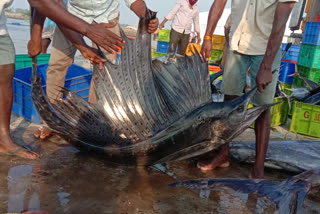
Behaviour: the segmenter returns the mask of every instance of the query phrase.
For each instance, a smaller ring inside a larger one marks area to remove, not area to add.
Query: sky
[[[165,15],[166,16],[167,15],[176,2],[176,0],[145,0],[145,1],[147,5],[150,9],[158,12],[157,18],[158,16],[160,22],[161,21],[162,21]],[[120,0],[120,23],[123,24],[128,24],[133,25],[138,23],[138,19],[132,11],[126,7],[124,0]],[[211,4],[215,1],[213,0],[199,0],[198,3],[200,12],[205,12],[210,10]],[[21,8],[25,9],[29,7],[27,0],[14,0],[13,5],[11,5],[15,8]],[[230,7],[231,3],[231,0],[228,0],[227,6],[225,7]]]

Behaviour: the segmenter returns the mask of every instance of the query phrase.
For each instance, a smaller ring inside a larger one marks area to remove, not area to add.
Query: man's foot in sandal
[[[34,133],[34,137],[38,138],[43,140],[48,138],[52,136],[53,135],[52,131],[44,127],[39,127]]]
[[[18,156],[19,157],[30,159],[35,159],[39,157],[39,155],[38,154],[27,149],[19,145],[14,142],[13,141],[10,136],[0,136],[0,155]]]

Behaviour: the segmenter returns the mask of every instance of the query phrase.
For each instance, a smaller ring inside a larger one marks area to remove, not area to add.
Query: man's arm
[[[42,14],[56,22],[58,25],[66,27],[80,33],[85,36],[86,36],[112,54],[112,49],[116,51],[118,50],[117,46],[120,46],[123,41],[120,37],[108,30],[107,28],[114,27],[110,25],[102,23],[100,24],[89,24],[77,17],[71,14],[62,6],[58,2],[51,0],[28,0],[31,6],[35,8]]]
[[[272,80],[272,70],[271,72],[273,62],[281,44],[282,40],[285,30],[287,21],[295,3],[296,2],[279,2],[276,9],[271,33],[268,42],[266,50],[265,55],[258,71],[256,79],[256,83],[258,87],[258,92],[262,92]]]
[[[31,34],[31,38],[29,42],[28,43],[28,52],[30,57],[32,57],[36,56],[41,52],[42,32],[44,22],[46,18],[46,17],[39,13],[36,9],[32,8],[33,13],[32,11]],[[80,34],[65,27],[61,26],[58,26],[65,35],[77,48],[85,58],[89,59],[91,63],[99,64],[100,65],[100,69],[102,69],[102,63],[106,61],[105,60],[98,56],[98,54],[91,48],[87,45]],[[55,0],[63,7],[65,7],[63,1],[61,0]]]
[[[46,18],[45,16],[44,16],[35,9],[33,8],[31,8],[32,12],[31,23],[30,29],[31,27],[31,37],[29,42],[28,43],[28,51],[29,57],[33,57],[38,55],[41,51],[41,47],[42,35],[43,25]]]
[[[168,20],[172,20],[176,14],[179,10],[181,6],[181,2],[182,1],[178,0],[177,1],[175,5],[171,11],[169,13],[164,19],[159,26],[160,29],[164,28],[165,24]]]
[[[134,0],[127,0],[127,4],[134,13],[140,18],[144,17],[146,13],[146,5],[144,1],[142,0],[136,0],[132,3],[130,2]],[[157,30],[159,22],[157,18],[150,21],[148,25],[148,33],[153,33]]]
[[[58,26],[63,33],[75,46],[81,53],[83,56],[85,58],[89,60],[91,64],[99,64],[99,69],[101,69],[103,68],[103,64],[106,60],[102,58],[98,55],[97,50],[88,46],[85,42],[83,38],[80,34],[65,27]]]
[[[227,0],[215,0],[210,9],[209,15],[208,17],[207,30],[206,28],[205,38],[207,38],[203,40],[203,42],[201,50],[201,54],[204,60],[208,61],[211,55],[212,49],[212,39],[208,39],[211,38],[212,38],[213,33],[220,18],[222,14],[226,4]]]
[[[134,13],[140,18],[144,17],[146,12],[146,5],[144,1],[142,0],[137,0],[131,3],[130,0],[129,1],[128,3],[127,1],[127,4]]]

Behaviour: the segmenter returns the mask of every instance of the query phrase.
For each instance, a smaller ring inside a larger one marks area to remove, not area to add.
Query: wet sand
[[[13,137],[18,143],[28,145],[41,154],[40,160],[27,160],[15,157],[0,156],[0,213],[15,213],[28,210],[41,209],[53,213],[113,213],[117,214],[128,213],[196,213],[210,214],[215,213],[274,213],[274,204],[264,197],[254,194],[249,196],[245,194],[213,191],[204,193],[182,188],[169,187],[168,184],[181,180],[211,177],[222,177],[245,178],[250,174],[251,166],[232,162],[230,168],[206,172],[202,172],[196,168],[196,161],[185,161],[175,162],[164,165],[159,165],[149,168],[118,165],[110,162],[99,156],[81,152],[58,136],[54,136],[45,141],[35,140],[32,133],[38,126],[13,115],[11,125]],[[316,193],[306,199],[300,213],[320,213],[320,197]],[[273,180],[281,180],[287,178],[293,174],[272,170],[266,170],[266,179]],[[246,136],[250,138],[252,130],[248,130],[240,139],[246,140]]]

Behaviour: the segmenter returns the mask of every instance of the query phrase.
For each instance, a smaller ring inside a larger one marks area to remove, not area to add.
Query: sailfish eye
[[[238,114],[239,113],[242,113],[244,110],[244,106],[239,106],[237,109]]]

